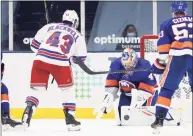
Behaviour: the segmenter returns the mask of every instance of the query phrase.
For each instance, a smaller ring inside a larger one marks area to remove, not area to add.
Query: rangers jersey
[[[168,55],[177,56],[188,55],[192,55],[192,41],[193,43],[192,27],[193,21],[191,16],[185,16],[181,17],[176,17],[168,20],[161,24],[160,28],[159,39],[157,43],[158,49],[158,51],[162,59],[167,59]]]
[[[62,23],[52,23],[46,25],[39,30],[32,41],[31,48],[36,54],[35,60],[40,60],[47,63],[62,66],[69,66],[70,64],[69,58],[73,57],[73,59],[80,58],[84,61],[86,57],[87,53],[86,45],[84,37],[77,30]]]

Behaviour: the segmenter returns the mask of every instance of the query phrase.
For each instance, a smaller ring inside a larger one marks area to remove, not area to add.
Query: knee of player
[[[74,89],[71,85],[70,87],[67,87],[61,88],[61,96],[63,101],[69,101],[73,102],[75,99],[74,93]]]
[[[175,90],[162,87],[160,91],[159,96],[167,97],[168,98],[172,98],[173,94],[174,96]]]
[[[74,87],[73,86],[70,86],[66,87],[60,87],[61,91],[74,91]]]
[[[31,90],[34,91],[46,91],[46,87],[42,86],[44,87],[31,87]]]

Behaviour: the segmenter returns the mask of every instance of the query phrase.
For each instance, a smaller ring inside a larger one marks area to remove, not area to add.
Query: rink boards
[[[9,89],[11,108],[11,115],[15,118],[21,118],[23,110],[25,106],[25,99],[28,95],[30,91],[29,82],[30,84],[30,77],[31,69],[34,57],[34,54],[30,53],[4,53],[3,61],[5,64],[5,70],[3,82],[7,85]],[[88,75],[78,67],[73,67],[74,85],[74,90],[77,104],[77,108],[76,117],[81,118],[89,118],[91,119],[96,117],[92,113],[94,108],[98,106],[101,101],[103,97],[105,80],[106,75]],[[52,76],[50,76],[48,90],[45,92],[37,92],[38,94],[40,103],[35,115],[34,114],[34,118],[64,118],[62,109],[62,105],[60,89],[58,89],[56,83],[51,84]],[[120,56],[120,53],[89,53],[86,62],[86,64],[91,70],[96,71],[109,70],[109,66],[111,62],[111,60],[116,58]],[[153,61],[157,55],[155,53],[146,54],[149,61]],[[115,118],[114,110],[112,112],[104,116],[103,118]]]

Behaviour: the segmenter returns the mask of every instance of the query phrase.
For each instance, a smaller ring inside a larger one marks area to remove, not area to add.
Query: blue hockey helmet
[[[171,8],[172,13],[175,13],[173,14],[178,13],[185,13],[186,16],[188,10],[187,3],[184,1],[174,1],[173,3],[172,1]]]

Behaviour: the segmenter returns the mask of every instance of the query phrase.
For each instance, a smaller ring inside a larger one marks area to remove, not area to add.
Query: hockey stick
[[[148,71],[152,72],[153,70],[149,68],[145,68],[135,69],[121,70],[107,71],[101,71],[95,72],[89,69],[84,63],[85,62],[80,61],[82,60],[78,58],[77,57],[76,62],[82,70],[83,70],[88,74],[92,75],[101,74],[110,74],[123,73],[132,72],[130,71],[134,72],[143,71]]]
[[[47,23],[48,25],[49,21],[49,15],[47,5],[46,0],[44,0],[44,5],[45,11],[45,15]]]
[[[53,84],[54,80],[54,78],[52,78],[51,84]]]
[[[148,71],[153,72],[153,70],[149,68],[145,68],[135,69],[121,70],[107,71],[101,71],[95,72],[89,69],[84,63],[81,59],[77,58],[76,60],[77,66],[78,64],[80,68],[88,74],[90,75],[105,74],[111,74],[122,73],[133,72],[144,71]],[[54,78],[53,78],[51,83],[53,84],[54,80]]]

